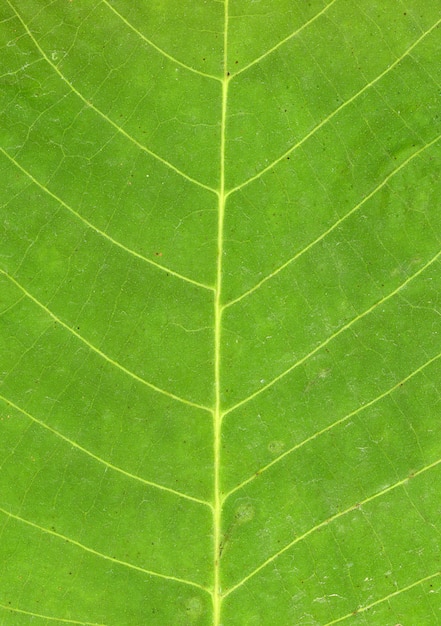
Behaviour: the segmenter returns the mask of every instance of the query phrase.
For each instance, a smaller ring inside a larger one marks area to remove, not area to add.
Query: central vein
[[[221,114],[220,163],[220,184],[218,196],[218,225],[216,278],[214,304],[214,343],[215,361],[214,365],[215,387],[214,432],[214,501],[213,526],[214,544],[213,548],[214,572],[213,607],[213,626],[220,626],[221,601],[220,568],[221,538],[221,523],[222,501],[220,473],[221,461],[221,425],[222,421],[221,400],[221,380],[220,365],[222,310],[221,296],[222,282],[223,228],[226,196],[225,189],[225,147],[227,102],[229,77],[228,72],[227,42],[228,38],[228,0],[225,0],[224,9],[224,47]]]

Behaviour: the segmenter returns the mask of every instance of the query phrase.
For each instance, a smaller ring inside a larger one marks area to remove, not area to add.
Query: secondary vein
[[[112,244],[138,259],[149,264],[159,270],[198,287],[211,291],[213,291],[213,287],[200,282],[193,279],[158,263],[128,247],[105,232],[101,230],[74,209],[37,179],[14,158],[0,146],[0,152],[31,181],[43,191],[51,197],[73,215],[87,227],[95,232],[100,236],[106,239]]]
[[[100,552],[81,543],[69,537],[40,525],[0,507],[0,512],[6,516],[33,528],[43,533],[56,537],[85,551],[91,554],[101,558],[148,575],[154,577],[160,578],[198,588],[208,593],[208,591],[205,587],[197,582],[170,575],[168,575],[141,567],[126,561],[124,561]]]
[[[179,402],[211,413],[212,409],[208,407],[179,396],[155,385],[125,367],[117,361],[113,359],[90,342],[75,330],[63,321],[46,306],[34,296],[14,278],[2,269],[0,269],[0,274],[5,276],[9,280],[28,298],[32,301],[57,323],[74,336],[91,350],[97,354],[109,363],[140,383],[156,392],[168,397]]]
[[[357,503],[329,517],[308,530],[294,539],[268,558],[257,567],[238,582],[227,590],[222,596],[226,597],[244,585],[250,579],[291,548],[305,539],[314,533],[346,515],[350,512],[358,509],[400,487],[404,486],[410,479],[408,475],[389,486],[369,496]],[[441,464],[441,458],[425,466],[412,474],[413,478],[423,474]]]
[[[181,177],[206,190],[216,193],[214,188],[198,180],[187,174],[169,161],[144,145],[137,140],[97,107],[80,92],[68,79],[52,61],[45,52],[13,4],[8,0],[8,4],[15,13],[29,37],[32,41],[44,60],[50,65],[60,78],[70,89],[74,93],[83,101],[85,105],[96,113],[103,119],[120,133],[137,146],[141,150],[149,155],[156,160],[172,170]]]
[[[211,503],[180,491],[143,478],[111,463],[84,447],[75,441],[67,437],[57,430],[35,417],[30,413],[16,404],[11,400],[0,394],[0,400],[22,414],[34,423],[48,431],[53,435],[64,441],[73,448],[86,455],[108,468],[123,475],[132,480],[137,481],[145,485],[171,494],[186,500],[212,508]]]

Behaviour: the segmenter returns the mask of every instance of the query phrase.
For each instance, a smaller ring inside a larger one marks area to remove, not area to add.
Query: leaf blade
[[[394,3],[313,0],[309,3],[232,0],[173,4],[160,0],[131,7],[123,0],[42,4],[8,1],[2,8],[2,106],[9,123],[2,131],[0,162],[4,179],[1,283],[2,297],[1,502],[3,575],[0,602],[3,623],[166,624],[333,624],[353,621],[433,623],[439,619],[439,530],[437,504],[440,455],[437,418],[439,367],[439,133],[439,6],[412,0],[404,11]]]

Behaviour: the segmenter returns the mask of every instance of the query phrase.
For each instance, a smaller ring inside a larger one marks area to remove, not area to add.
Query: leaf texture
[[[0,9],[1,63],[1,326],[0,623],[8,626],[66,624],[97,626],[191,625],[210,626],[314,625],[429,626],[441,623],[440,532],[441,443],[439,434],[441,298],[440,123],[439,1],[274,0],[144,0],[134,3],[123,0],[5,0]]]

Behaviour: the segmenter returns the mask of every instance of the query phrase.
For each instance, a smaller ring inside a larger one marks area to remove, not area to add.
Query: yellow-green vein
[[[139,382],[153,390],[172,399],[187,405],[212,413],[212,409],[176,395],[149,382],[128,369],[104,353],[58,317],[34,296],[15,279],[4,270],[0,269],[0,274],[2,274],[16,286],[16,287],[39,307],[57,323],[73,335],[90,349],[112,365]]]
[[[80,93],[58,68],[56,64],[48,57],[19,13],[9,0],[6,0],[17,16],[26,32],[44,59],[49,64],[71,91],[77,95],[85,104],[85,105],[96,113],[120,133],[133,143],[141,150],[149,155],[184,178],[198,186],[214,193],[218,193],[215,189],[195,179],[181,170],[170,162],[165,159],[139,142],[97,107]]]
[[[437,137],[416,151],[406,159],[397,167],[384,178],[382,182],[377,185],[358,203],[342,217],[319,236],[312,241],[268,275],[263,278],[250,289],[224,305],[224,309],[234,305],[243,299],[247,297],[256,291],[265,283],[289,266],[326,237],[338,227],[353,214],[357,211],[405,167],[414,159],[419,156],[426,150],[432,146],[440,140],[441,136],[439,134]]]
[[[328,622],[323,626],[331,626],[335,624],[339,623],[349,618],[354,617],[358,614],[369,610],[374,607],[414,588],[439,576],[440,576],[440,572],[436,572],[432,574],[420,579],[377,600],[369,604],[357,608],[352,612],[345,615],[330,622]]]
[[[256,479],[262,474],[305,445],[342,424],[346,422],[351,418],[367,409],[391,394],[398,389],[404,386],[411,379],[435,362],[441,357],[441,352],[420,366],[387,390],[343,417],[337,420],[298,443],[278,456],[266,465],[258,469],[257,471],[237,485],[224,495],[223,502],[234,493],[243,487]]]
[[[294,38],[313,23],[331,8],[331,6],[338,0],[331,0],[331,2],[327,5],[315,15],[289,35],[287,36],[258,57],[243,67],[233,74],[231,78],[233,78],[246,71],[253,66],[257,64],[274,52],[279,48],[289,41]]]
[[[361,89],[348,99],[308,132],[304,137],[293,145],[280,156],[254,175],[226,192],[226,197],[235,193],[249,184],[258,179],[271,169],[290,155],[317,132],[321,128],[325,125],[341,111],[379,81],[398,65],[407,55],[441,23],[441,19],[436,22],[426,31],[419,37],[393,62],[374,79],[369,82]]]
[[[212,508],[212,503],[160,484],[150,481],[123,469],[109,462],[90,451],[37,418],[7,398],[0,394],[0,399],[8,405],[16,410],[33,422],[67,443],[75,449],[88,456],[104,466],[125,476],[148,486],[174,495],[181,498]]]
[[[69,537],[50,529],[44,527],[0,507],[0,512],[9,518],[24,524],[44,533],[58,538],[100,558],[110,561],[121,566],[141,572],[150,576],[156,577],[198,588],[209,593],[208,589],[199,583],[192,581],[146,569],[142,567],[133,564],[110,556],[93,549]]]
[[[324,520],[290,542],[258,566],[241,580],[226,591],[223,595],[225,597],[229,595],[244,584],[272,562],[295,545],[302,541],[315,532],[352,511],[356,510],[386,494],[406,484],[409,480],[409,476],[406,477],[362,500],[342,511]],[[432,469],[441,464],[441,458],[432,463],[412,473],[413,480],[418,476]]]
[[[123,244],[95,226],[76,211],[58,196],[49,190],[45,185],[40,182],[13,157],[8,154],[4,149],[0,147],[2,154],[8,159],[25,175],[36,185],[60,204],[68,211],[89,228],[108,241],[131,255],[151,265],[157,269],[198,287],[213,291],[213,287],[199,282],[166,267],[148,258]]]
[[[59,617],[55,617],[17,608],[10,605],[5,605],[0,603],[0,608],[4,610],[29,616],[32,618],[39,618],[50,621],[55,621],[60,623],[73,624],[84,626],[104,626],[106,625],[93,622],[87,622]]]
[[[172,62],[191,72],[210,79],[218,81],[222,81],[220,77],[198,70],[184,63],[161,48],[147,37],[132,24],[120,13],[106,0],[101,1],[129,28],[150,46],[163,56]]]
[[[221,296],[222,288],[223,228],[226,196],[225,195],[225,157],[226,123],[229,78],[228,71],[228,0],[224,2],[224,50],[223,69],[224,75],[222,83],[221,118],[220,163],[220,185],[218,203],[218,227],[217,250],[216,285],[214,301],[214,350],[215,354],[214,365],[215,407],[213,417],[214,449],[214,500],[213,523],[213,553],[214,575],[213,604],[213,626],[220,626],[221,621],[221,591],[220,568],[221,542],[221,525],[222,505],[220,472],[221,468],[221,430],[222,420],[221,397],[221,336],[222,314]]]
[[[310,358],[320,350],[330,343],[334,339],[347,330],[360,320],[374,311],[377,307],[386,302],[397,294],[429,267],[441,257],[441,251],[435,255],[419,269],[391,292],[379,300],[370,307],[355,317],[318,345],[311,351],[262,387],[241,400],[231,407],[224,411],[224,415],[231,413],[241,406],[250,401],[268,389],[295,369],[306,362]]]

